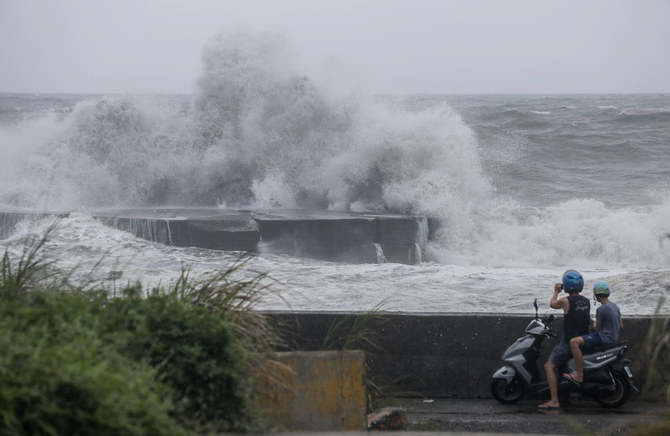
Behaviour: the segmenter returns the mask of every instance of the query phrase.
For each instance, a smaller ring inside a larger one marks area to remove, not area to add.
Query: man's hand
[[[554,287],[554,292],[550,301],[550,307],[554,309],[563,309],[566,314],[569,309],[569,303],[567,298],[558,299],[558,295],[563,289],[563,283],[556,283]]]

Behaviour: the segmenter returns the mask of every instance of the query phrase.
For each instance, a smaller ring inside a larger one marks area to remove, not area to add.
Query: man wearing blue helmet
[[[562,277],[562,283],[555,284],[553,295],[550,301],[550,307],[556,309],[563,309],[564,315],[564,339],[556,345],[550,354],[544,366],[551,397],[549,401],[537,407],[542,411],[556,410],[559,408],[558,387],[556,368],[561,366],[573,356],[570,347],[571,339],[588,333],[590,320],[590,304],[589,299],[578,294],[583,290],[584,280],[581,274],[574,270],[567,270]],[[561,291],[565,291],[568,295],[567,297],[557,298]]]
[[[595,301],[602,303],[596,312],[596,317],[593,328],[594,332],[589,334],[575,337],[570,340],[570,346],[575,362],[576,372],[569,374],[563,374],[563,377],[577,384],[583,383],[583,357],[582,350],[586,351],[600,345],[615,344],[619,338],[619,334],[622,324],[620,309],[615,303],[609,301],[610,289],[609,284],[604,281],[599,281],[595,283],[593,290]]]

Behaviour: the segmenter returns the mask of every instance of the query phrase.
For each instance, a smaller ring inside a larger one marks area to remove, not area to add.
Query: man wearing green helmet
[[[576,372],[569,374],[563,374],[563,377],[577,384],[583,383],[583,358],[582,349],[586,351],[600,345],[615,344],[619,338],[619,332],[623,325],[619,307],[614,303],[609,301],[610,289],[609,284],[604,281],[599,281],[594,284],[593,291],[595,300],[601,304],[596,313],[596,317],[593,328],[594,332],[586,335],[574,337],[570,341],[570,346],[575,362]]]

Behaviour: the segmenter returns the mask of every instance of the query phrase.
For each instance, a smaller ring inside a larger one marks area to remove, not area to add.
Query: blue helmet
[[[582,291],[584,284],[584,280],[581,274],[575,270],[567,270],[563,275],[562,280],[563,286],[563,290],[567,293],[578,293]]]
[[[594,284],[593,290],[594,296],[602,296],[609,297],[610,293],[610,289],[609,284],[605,281],[599,281]]]

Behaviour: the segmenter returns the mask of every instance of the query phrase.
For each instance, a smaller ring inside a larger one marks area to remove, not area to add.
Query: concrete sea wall
[[[372,317],[362,314],[304,312],[300,313],[267,312],[282,333],[288,348],[301,350],[338,349],[362,326],[366,326],[367,340],[360,341],[357,347],[365,350],[368,372],[379,383],[386,386],[389,394],[397,396],[409,396],[477,398],[491,398],[490,386],[491,376],[502,364],[500,357],[504,350],[522,335],[533,315],[477,314],[382,314]],[[647,316],[624,317],[624,327],[621,332],[621,340],[629,346],[628,358],[633,359],[632,369],[638,386],[642,386],[646,376],[646,370],[640,352],[652,318]],[[545,340],[538,370],[542,374],[542,366],[557,340]],[[558,316],[553,325],[558,335],[562,336],[562,318]]]
[[[429,233],[429,221],[424,217],[389,214],[351,213],[330,211],[298,210],[255,210],[189,209],[143,209],[90,212],[93,217],[108,226],[129,232],[140,238],[168,245],[246,252],[263,252],[332,261],[355,263],[368,263],[389,262],[409,264],[421,263]],[[36,219],[58,215],[64,218],[68,213],[44,213],[0,212],[0,237],[11,233],[18,223],[27,219]]]

